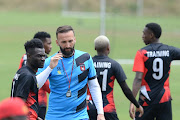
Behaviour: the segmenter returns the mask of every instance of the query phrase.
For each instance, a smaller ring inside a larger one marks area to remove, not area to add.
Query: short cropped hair
[[[24,45],[26,52],[27,53],[29,53],[32,49],[39,48],[44,48],[43,43],[40,39],[36,38],[35,38],[31,40],[26,42]]]
[[[150,23],[146,24],[145,28],[146,27],[150,30],[152,31],[156,38],[160,38],[162,31],[161,26],[159,24],[155,23]]]
[[[45,42],[46,38],[51,38],[50,34],[46,32],[42,31],[41,32],[37,32],[34,36],[33,38],[37,38],[41,40],[43,41],[41,42]]]
[[[57,38],[59,32],[60,33],[66,33],[70,31],[73,31],[74,34],[74,31],[72,27],[68,25],[64,25],[66,26],[61,26],[57,28],[56,35]]]
[[[94,41],[94,44],[97,51],[99,51],[103,52],[109,45],[110,44],[109,40],[106,36],[102,35],[98,36]]]

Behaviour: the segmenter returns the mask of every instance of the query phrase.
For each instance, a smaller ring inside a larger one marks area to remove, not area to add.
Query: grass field
[[[0,38],[0,57],[1,55],[0,64],[1,81],[0,88],[0,100],[10,96],[11,83],[16,71],[18,67],[21,56],[25,53],[23,44],[24,45],[25,41],[30,40],[37,31],[46,31],[50,33],[52,37],[53,47],[51,54],[55,52],[60,48],[55,45],[56,36],[55,38],[55,32],[58,26],[65,25],[70,25],[74,28],[76,35],[77,42],[76,45],[76,49],[80,49],[89,53],[93,56],[95,53],[93,45],[93,41],[99,34],[100,20],[96,17],[79,17],[63,16],[59,13],[32,13],[18,12],[12,11],[14,12],[0,12]],[[153,22],[157,22],[162,25],[163,32],[161,40],[164,43],[178,47],[180,46],[180,26],[179,17],[159,17],[159,16],[151,18],[152,17],[119,16],[108,16],[106,20],[106,34],[109,38],[111,43],[111,50],[110,57],[117,59],[133,59],[137,50],[143,47],[144,45],[141,38],[143,28],[146,23]],[[173,116],[174,120],[178,120],[178,113],[180,113],[180,103],[178,102],[180,99],[180,95],[178,94],[180,91],[179,84],[180,86],[180,76],[178,75],[180,71],[180,66],[172,66],[170,78],[170,83],[171,91],[173,99],[172,103],[173,107]],[[117,83],[116,82],[114,92],[118,115],[121,120],[130,120],[128,113],[129,105],[129,101],[126,99]],[[131,70],[133,65],[122,65],[123,68],[128,78],[127,82],[131,89],[134,76],[134,74]]]

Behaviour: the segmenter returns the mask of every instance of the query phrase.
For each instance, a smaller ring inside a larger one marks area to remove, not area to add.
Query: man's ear
[[[26,53],[27,57],[27,58],[31,58],[31,57],[30,53]]]
[[[110,46],[109,44],[106,50],[107,50],[107,56],[110,52]]]
[[[74,37],[74,40],[76,44],[76,37]]]
[[[110,46],[108,44],[107,51],[110,51]]]
[[[155,36],[153,32],[150,33],[151,38],[155,38]]]
[[[57,39],[56,42],[57,46],[59,46],[58,41]]]

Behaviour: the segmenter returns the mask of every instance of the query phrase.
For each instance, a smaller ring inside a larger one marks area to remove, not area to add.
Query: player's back
[[[145,66],[144,67],[144,73],[142,81],[142,86],[144,86],[145,86],[147,92],[148,90],[148,96],[146,96],[142,91],[143,91],[143,87],[140,89],[144,96],[145,95],[148,100],[147,101],[146,100],[147,104],[152,104],[165,102],[171,100],[169,85],[169,81],[170,67],[172,61],[178,59],[180,59],[180,50],[174,47],[170,46],[160,43],[155,43],[147,46],[138,51],[139,52],[140,52],[139,56],[143,57],[143,59],[144,65],[139,64],[139,66]],[[134,69],[136,69],[135,67],[139,67],[137,66],[136,65],[133,69],[135,71]]]
[[[114,83],[115,75],[114,77],[114,72],[113,68],[114,62],[113,60],[106,56],[97,56],[93,57],[93,60],[97,75],[97,78],[101,88],[101,92],[102,90],[103,94],[107,94],[111,92],[112,92],[113,88],[113,84],[111,82],[113,81]]]
[[[17,94],[16,92],[20,92],[21,91],[17,91],[16,88],[20,86],[19,84],[27,81],[27,78],[31,77],[30,78],[32,77],[32,79],[33,77],[32,82],[34,78],[35,80],[35,72],[34,72],[27,67],[28,66],[24,66],[20,68],[16,73],[13,79],[13,86],[11,86],[15,88],[12,88],[12,92],[11,90],[12,93],[11,92],[12,97],[17,97],[12,94]],[[28,96],[27,94],[26,97]],[[29,85],[31,85],[30,83]]]
[[[114,81],[116,78],[118,82],[124,81],[126,78],[126,77],[122,68],[119,63],[112,59],[107,56],[94,56],[93,58],[94,66],[96,70],[97,76],[98,81],[101,88],[103,101],[104,111],[107,112],[111,112],[115,111],[115,106],[113,96]]]
[[[38,95],[38,90],[37,81],[35,76],[35,72],[27,66],[24,66],[20,68],[16,73],[13,80],[11,91],[11,97],[19,97],[26,100],[26,104],[29,110],[29,112],[28,117],[32,115],[36,117],[37,117],[38,109],[38,98],[37,93]]]

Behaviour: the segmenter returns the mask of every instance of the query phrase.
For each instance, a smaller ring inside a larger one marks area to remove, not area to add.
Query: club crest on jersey
[[[81,71],[85,71],[85,65],[84,64],[80,64],[80,69]]]

